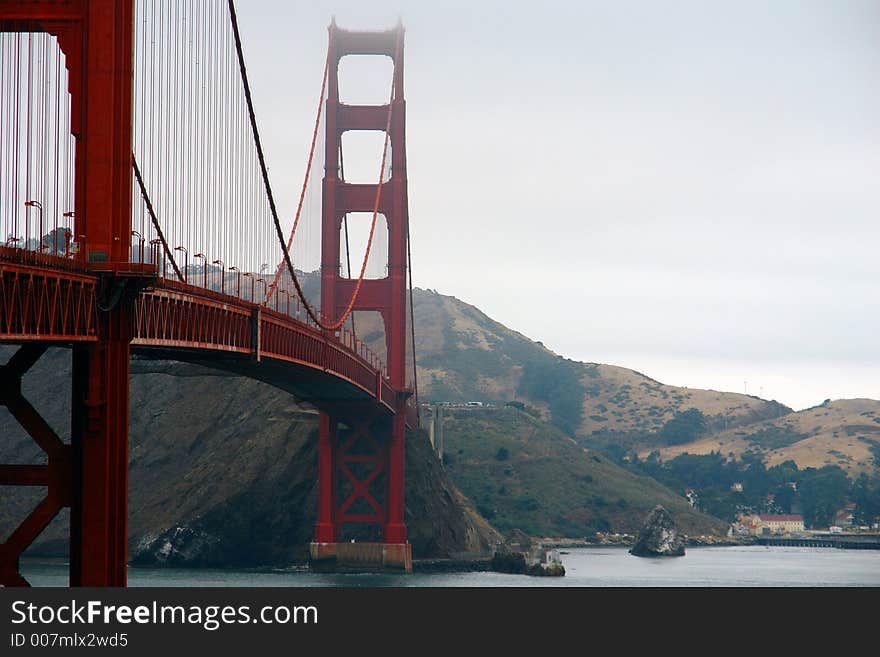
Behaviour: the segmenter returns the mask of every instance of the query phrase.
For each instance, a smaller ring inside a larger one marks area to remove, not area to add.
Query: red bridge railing
[[[281,312],[209,290],[160,279],[151,287],[140,293],[134,303],[133,346],[174,348],[249,353],[260,359],[266,357],[301,364],[328,372],[357,386],[391,409],[395,408],[396,394],[385,378],[383,364],[347,333],[342,331],[339,336],[344,342],[327,336],[317,329]]]
[[[24,252],[19,249],[0,247],[0,336],[4,340],[50,340],[62,342],[96,340],[96,306],[97,278],[71,270],[70,260],[47,255]],[[28,262],[22,262],[22,252],[29,257]]]

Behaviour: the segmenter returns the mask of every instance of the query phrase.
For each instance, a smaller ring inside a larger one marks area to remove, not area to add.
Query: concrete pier
[[[429,440],[441,463],[443,458],[444,446],[443,423],[444,410],[442,405],[438,404],[432,404],[425,409],[427,412],[423,414],[422,420],[423,424],[427,429]]]
[[[412,572],[412,555],[410,543],[349,542],[330,543],[310,543],[310,567],[319,572],[359,570],[364,571],[395,571],[408,573]]]

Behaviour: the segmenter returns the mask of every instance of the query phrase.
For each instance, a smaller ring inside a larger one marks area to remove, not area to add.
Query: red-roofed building
[[[801,515],[791,514],[752,514],[739,517],[739,525],[753,535],[779,534],[785,534],[803,532],[804,528],[803,519]]]
[[[795,514],[762,514],[758,516],[759,521],[757,533],[761,534],[772,533],[781,534],[797,532],[804,532],[803,516]]]
[[[850,527],[853,523],[853,513],[856,507],[855,503],[852,502],[847,504],[844,508],[837,511],[834,520],[834,524],[841,527]]]

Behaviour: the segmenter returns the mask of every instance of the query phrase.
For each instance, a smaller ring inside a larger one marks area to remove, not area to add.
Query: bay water
[[[880,587],[880,550],[753,546],[689,547],[684,557],[655,559],[635,557],[622,547],[571,548],[560,550],[566,573],[564,577],[535,577],[487,572],[415,572],[411,574],[361,573],[314,573],[305,568],[242,570],[130,567],[128,571],[128,586],[134,587],[528,587]],[[22,573],[33,586],[68,586],[68,566],[63,561],[26,560],[22,560]]]

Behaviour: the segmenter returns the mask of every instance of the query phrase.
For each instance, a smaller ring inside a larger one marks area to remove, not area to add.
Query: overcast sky
[[[239,22],[273,184],[284,214],[292,216],[305,164],[332,14],[343,28],[391,28],[401,17],[406,28],[406,80],[409,193],[415,285],[460,298],[567,358],[627,366],[668,384],[746,392],[802,409],[829,398],[880,397],[880,78],[880,4],[876,0],[691,2],[570,1],[440,2],[250,0],[238,3]],[[382,102],[387,90],[382,66],[358,70],[348,89],[379,89],[374,102]]]

